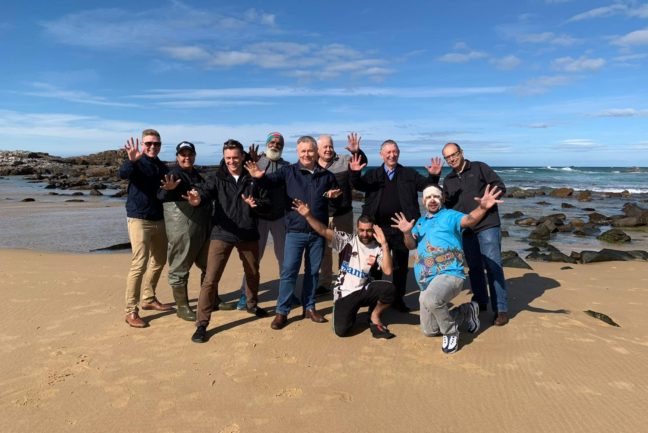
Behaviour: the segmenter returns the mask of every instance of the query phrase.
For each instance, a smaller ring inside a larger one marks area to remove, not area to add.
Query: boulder
[[[533,226],[537,225],[537,221],[533,218],[529,217],[519,219],[515,220],[515,224],[521,226]]]
[[[503,267],[515,268],[524,269],[528,269],[532,270],[532,267],[521,258],[519,256],[516,252],[512,251],[502,251],[502,263]]]
[[[627,203],[623,206],[622,210],[625,215],[629,217],[648,217],[648,209],[642,208],[635,203]]]
[[[514,212],[502,214],[502,218],[506,219],[510,219],[519,218],[523,216],[524,215],[523,212],[519,211],[514,211]]]
[[[581,262],[585,264],[589,263],[611,261],[625,261],[634,260],[633,256],[624,251],[621,251],[609,249],[604,249],[600,251],[589,251],[587,250],[581,251]]]
[[[534,261],[553,262],[571,263],[574,264],[578,262],[575,259],[559,251],[552,251],[544,254],[542,253],[531,253],[525,257],[526,259]]]
[[[571,197],[575,191],[571,188],[558,188],[553,190],[552,190],[550,194],[553,197],[562,198]]]
[[[612,243],[626,243],[631,241],[631,237],[621,230],[617,228],[613,228],[601,234],[596,238],[602,241]]]
[[[561,208],[566,209],[574,208],[575,206],[569,203],[564,202],[562,203],[561,204]]]
[[[589,221],[590,223],[600,225],[606,225],[610,223],[610,218],[604,215],[597,212],[593,212],[589,214],[588,213]]]
[[[538,225],[529,235],[529,239],[538,240],[545,240],[545,241],[549,239],[552,232],[552,230],[545,224],[541,224],[543,225]]]
[[[647,224],[648,220],[644,217],[625,217],[623,218],[615,219],[612,223],[612,227],[632,227],[643,226]]]
[[[585,225],[585,221],[579,218],[574,218],[570,221],[569,225],[570,224],[574,227],[580,228],[581,227]]]
[[[538,219],[538,224],[542,224],[546,221],[548,221],[552,222],[556,226],[564,224],[566,217],[567,216],[563,213],[559,213],[555,214],[551,214],[546,216],[544,216]]]
[[[592,195],[591,191],[587,190],[586,190],[578,192],[577,197],[576,197],[579,202],[587,202],[592,200]]]

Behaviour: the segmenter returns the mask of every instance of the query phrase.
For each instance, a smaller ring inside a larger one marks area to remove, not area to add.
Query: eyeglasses
[[[450,161],[451,160],[459,157],[461,153],[461,150],[459,150],[447,156],[444,156],[444,158],[446,161]]]
[[[161,147],[161,145],[162,143],[158,141],[159,142],[154,142],[149,141],[141,143],[145,146],[150,147],[150,146]]]

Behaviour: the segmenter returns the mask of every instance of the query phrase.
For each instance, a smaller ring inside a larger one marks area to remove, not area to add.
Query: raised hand
[[[201,198],[199,193],[195,188],[190,190],[189,190],[186,195],[181,196],[182,198],[187,200],[192,206],[196,206],[200,205],[201,201]]]
[[[252,208],[256,208],[257,206],[257,204],[253,196],[252,195],[246,196],[245,194],[241,194],[241,197],[245,203],[249,205]]]
[[[339,189],[331,189],[325,192],[324,194],[327,198],[332,199],[339,197],[341,194],[342,196],[342,190],[338,188]]]
[[[252,144],[249,146],[248,153],[252,161],[256,162],[260,159],[260,155],[258,152],[259,145]]]
[[[502,193],[496,185],[491,188],[491,186],[487,184],[485,189],[484,194],[481,198],[475,196],[475,200],[479,203],[479,207],[483,209],[487,210],[491,208],[497,204],[503,203],[503,200],[498,200]]]
[[[373,225],[373,229],[374,233],[373,236],[379,244],[384,245],[387,243],[386,238],[382,229],[376,224]]]
[[[161,188],[167,191],[174,190],[178,185],[181,181],[180,177],[176,180],[173,175],[171,175],[165,174],[163,180],[161,180]]]
[[[298,199],[293,199],[292,204],[292,209],[298,212],[301,216],[305,217],[310,213],[310,209],[308,204]]]
[[[390,219],[396,224],[392,224],[391,227],[398,228],[401,232],[406,233],[411,232],[412,229],[415,223],[415,219],[408,221],[405,215],[401,212],[393,214],[395,216]]]
[[[352,171],[361,171],[366,165],[366,163],[361,163],[362,158],[361,158],[360,154],[356,153],[351,156],[351,159],[349,163],[349,169]]]
[[[127,153],[128,157],[130,161],[134,162],[138,160],[143,156],[143,152],[140,151],[139,146],[139,139],[134,139],[131,137],[126,143],[124,147]]]
[[[360,145],[361,137],[359,137],[357,133],[353,132],[347,136],[348,144],[345,149],[354,154],[358,153],[360,149]]]
[[[440,157],[433,157],[435,158],[431,158],[431,165],[426,167],[427,170],[431,175],[440,176],[444,162],[443,161]]]
[[[264,170],[260,170],[257,165],[255,161],[249,161],[244,164],[245,169],[249,172],[249,173],[251,177],[258,179],[264,176],[265,172]]]

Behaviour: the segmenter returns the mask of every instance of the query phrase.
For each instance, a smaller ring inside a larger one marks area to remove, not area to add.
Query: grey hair
[[[297,141],[297,145],[301,144],[302,143],[310,143],[311,147],[317,149],[317,143],[315,139],[311,136],[305,135],[306,136],[301,136]]]
[[[385,140],[381,145],[380,150],[382,151],[385,146],[388,145],[392,145],[396,146],[396,150],[400,150],[398,145],[395,140],[389,139],[387,140]]]

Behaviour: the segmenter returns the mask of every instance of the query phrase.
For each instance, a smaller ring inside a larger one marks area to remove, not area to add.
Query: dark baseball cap
[[[176,148],[176,155],[178,155],[182,149],[189,149],[195,154],[196,152],[194,144],[190,142],[186,141],[183,141],[177,145]]]

